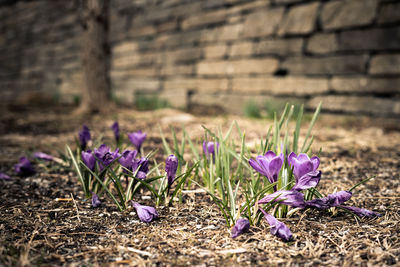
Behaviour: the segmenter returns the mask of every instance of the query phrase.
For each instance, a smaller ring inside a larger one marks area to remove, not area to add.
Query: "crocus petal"
[[[274,202],[279,202],[280,204],[289,205],[293,207],[296,207],[301,208],[305,207],[304,196],[301,192],[295,191],[284,190],[280,190],[266,196],[257,202],[260,204],[266,204],[274,200]]]
[[[35,173],[35,171],[27,157],[22,157],[19,159],[19,163],[14,166],[14,168],[16,172],[18,175],[23,177],[25,176],[29,176]]]
[[[379,213],[365,209],[352,206],[340,206],[340,207],[348,210],[352,212],[361,217],[380,217],[383,216]]]
[[[341,191],[336,193],[328,195],[327,197],[312,200],[308,201],[305,202],[306,207],[313,208],[325,209],[338,206],[341,205],[350,199],[352,195],[352,193],[348,191]]]
[[[146,179],[147,174],[146,173],[142,171],[138,171],[136,175],[136,178],[143,180]]]
[[[316,187],[318,184],[320,180],[321,176],[321,171],[314,171],[316,172],[311,172],[304,175],[299,179],[297,181],[295,185],[291,190],[294,190],[299,191],[307,189]]]
[[[93,154],[90,150],[86,151],[82,151],[81,153],[81,157],[83,162],[89,169],[93,171],[95,167],[95,162],[96,160]]]
[[[93,193],[92,192],[92,196],[91,203],[93,208],[96,208],[100,206],[101,204],[101,202],[97,194]]]
[[[267,173],[262,169],[260,165],[256,160],[252,159],[250,159],[249,162],[250,166],[254,169],[261,174],[265,176],[267,176]]]
[[[131,201],[131,203],[132,207],[136,209],[137,214],[139,218],[142,222],[149,223],[153,220],[159,217],[159,216],[155,208],[153,207],[141,205],[139,203]]]
[[[317,168],[318,168],[320,164],[320,159],[316,156],[314,156],[310,159],[313,165],[313,171],[317,170]]]
[[[276,155],[273,151],[269,150],[271,151],[267,151],[264,156],[266,158],[270,161],[277,156]]]
[[[260,208],[261,211],[264,215],[264,217],[270,226],[271,226],[270,233],[280,238],[285,241],[290,241],[292,238],[293,237],[291,232],[289,228],[283,223],[279,221],[273,216],[262,209]]]
[[[273,183],[277,181],[280,170],[282,167],[283,163],[281,158],[279,157],[274,157],[269,163],[268,169],[269,175],[272,177],[269,177],[270,181],[273,181],[270,183]]]
[[[53,159],[53,157],[52,156],[42,152],[35,152],[33,155],[35,158],[43,160],[52,161]]]
[[[232,228],[231,233],[231,237],[234,238],[235,238],[240,235],[248,231],[250,227],[250,223],[248,219],[242,218],[241,218],[237,220],[235,226]]]
[[[296,154],[292,152],[288,157],[288,161],[289,165],[293,170],[293,174],[296,179],[297,183],[299,179],[306,174],[314,171],[315,172],[319,166],[320,162],[319,158],[315,156],[310,159],[307,154],[302,153],[297,156],[296,155]]]
[[[270,161],[268,161],[268,159],[263,156],[257,156],[256,160],[257,160],[258,163],[262,170],[262,174],[266,176],[267,177],[271,176],[270,175],[269,166]]]
[[[149,169],[149,162],[148,158],[144,157],[142,157],[138,162],[139,170],[145,173],[147,173]]]
[[[0,180],[9,180],[12,178],[10,176],[4,173],[0,173]]]
[[[304,153],[300,153],[297,157],[297,160],[302,161],[310,161],[310,159],[308,155]]]
[[[352,194],[350,191],[341,191],[333,194],[328,195],[327,197],[329,202],[331,206],[335,207],[341,205],[347,201],[351,198]]]
[[[203,153],[207,155],[208,154],[207,143],[206,141],[203,141]]]
[[[293,172],[293,173],[297,179],[301,178],[304,175],[312,171],[313,171],[313,165],[311,161],[306,161],[295,165]]]
[[[295,163],[294,159],[295,160],[297,156],[294,152],[291,152],[288,157],[288,162],[292,169],[294,167]]]

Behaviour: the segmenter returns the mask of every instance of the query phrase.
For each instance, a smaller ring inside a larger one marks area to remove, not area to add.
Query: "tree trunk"
[[[80,110],[82,112],[94,113],[107,111],[111,105],[111,92],[109,74],[109,54],[107,42],[108,24],[108,0],[82,0],[82,22],[84,30],[83,33],[83,66],[86,83],[86,87],[83,88],[81,105]]]

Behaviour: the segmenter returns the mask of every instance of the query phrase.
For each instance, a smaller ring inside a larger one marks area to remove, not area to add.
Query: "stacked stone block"
[[[112,88],[115,96],[122,101],[133,102],[136,94],[155,95],[168,100],[175,107],[189,107],[196,104],[207,105],[217,105],[230,112],[241,113],[246,102],[252,99],[261,104],[292,99],[305,102],[307,108],[314,108],[321,100],[326,111],[356,113],[383,116],[399,116],[400,110],[400,1],[391,0],[147,0],[111,0],[109,39]],[[2,94],[12,96],[23,90],[43,90],[64,96],[78,94],[80,87],[84,86],[80,63],[79,19],[77,7],[70,1],[7,1],[15,4],[0,4],[0,46],[1,52],[0,71],[0,84],[8,90],[2,90]]]

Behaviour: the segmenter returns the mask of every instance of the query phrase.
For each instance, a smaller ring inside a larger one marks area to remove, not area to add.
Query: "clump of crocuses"
[[[249,162],[250,166],[267,179],[269,183],[274,184],[273,188],[274,192],[266,195],[258,201],[258,205],[269,205],[270,208],[275,206],[279,208],[280,204],[301,209],[307,208],[328,209],[335,207],[341,208],[350,211],[359,216],[381,216],[378,213],[364,209],[342,205],[351,198],[352,194],[350,191],[341,191],[324,197],[307,200],[304,195],[313,193],[307,190],[315,188],[318,184],[321,178],[321,173],[318,169],[321,160],[316,156],[310,157],[304,153],[297,155],[293,152],[288,155],[286,159],[282,153],[277,155],[272,151],[268,151],[265,155],[257,156],[255,160],[250,158]],[[272,214],[267,212],[263,209],[259,208],[267,222],[271,227],[271,233],[285,241],[289,241],[293,238],[290,230],[286,225],[275,218]]]

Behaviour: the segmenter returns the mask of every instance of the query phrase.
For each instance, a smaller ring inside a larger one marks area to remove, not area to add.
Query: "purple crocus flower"
[[[122,166],[131,171],[137,154],[137,151],[135,150],[125,150],[119,160],[119,162]],[[128,171],[124,169],[123,170],[124,173],[128,173]]]
[[[250,223],[248,219],[244,218],[241,218],[237,220],[235,225],[232,229],[231,232],[231,236],[233,239],[242,234],[248,231],[250,227]]]
[[[79,133],[79,140],[81,148],[81,150],[85,150],[86,147],[88,142],[91,140],[91,136],[89,128],[85,125],[84,126],[83,124],[82,129]]]
[[[307,207],[323,209],[327,209],[332,207],[336,207],[341,205],[347,201],[351,198],[352,194],[350,191],[341,191],[333,194],[328,195],[327,197],[315,199],[308,201],[305,202],[305,206]]]
[[[94,154],[99,163],[100,169],[101,170],[102,170],[107,166],[113,162],[114,160],[120,156],[118,147],[114,152],[111,152],[110,148],[108,147],[104,144],[102,144],[98,149],[94,149]]]
[[[91,150],[87,150],[89,151],[82,151],[81,153],[81,157],[83,162],[90,170],[94,171],[95,165],[96,160]]]
[[[352,212],[361,217],[380,217],[383,216],[379,213],[365,209],[351,206],[340,206],[340,207],[348,210]]]
[[[290,241],[292,238],[292,234],[289,228],[283,223],[279,221],[272,215],[264,211],[263,209],[259,208],[260,210],[264,215],[264,217],[270,226],[271,226],[270,233],[284,240],[285,241]]]
[[[257,155],[256,160],[252,159],[249,160],[249,164],[257,171],[268,179],[270,183],[274,183],[277,182],[279,173],[281,169],[284,162],[284,157],[282,153],[278,156],[272,151],[268,151],[264,156],[258,156]]]
[[[178,158],[174,155],[169,155],[166,160],[165,170],[167,174],[168,184],[170,187],[173,182],[175,178],[177,169],[178,167]]]
[[[35,171],[33,167],[27,157],[22,157],[19,159],[19,163],[14,166],[16,173],[20,176],[27,176],[31,175],[35,173]]]
[[[43,160],[51,161],[53,160],[53,156],[50,155],[42,152],[36,152],[33,154],[35,158]]]
[[[209,158],[211,154],[214,160],[215,154],[215,147],[217,151],[219,148],[219,144],[217,141],[216,143],[212,142],[208,142],[204,141],[203,144],[203,151],[207,158]]]
[[[321,171],[313,171],[304,175],[298,179],[297,180],[295,186],[290,190],[294,190],[299,191],[307,189],[316,187],[318,184],[321,178]]]
[[[146,133],[142,133],[142,132],[140,129],[139,131],[130,133],[128,133],[128,136],[132,144],[136,147],[139,152],[141,147],[145,139],[146,139],[147,135]]]
[[[141,205],[139,203],[132,201],[131,202],[132,207],[136,209],[137,214],[139,218],[142,222],[149,223],[155,219],[157,219],[159,216],[155,208],[153,207]]]
[[[291,152],[288,157],[288,162],[291,168],[293,168],[293,173],[296,179],[296,184],[300,178],[306,174],[316,171],[319,166],[320,162],[319,158],[315,156],[310,159],[307,154],[302,153],[297,156],[294,152]]]
[[[116,121],[112,124],[111,128],[114,134],[116,142],[118,143],[120,139],[120,134],[119,125],[117,121]]]
[[[101,204],[101,202],[97,194],[93,193],[92,192],[92,196],[91,203],[93,208],[96,208],[100,206]]]
[[[10,176],[4,173],[0,173],[0,180],[9,180],[12,178]]]
[[[281,203],[279,204],[289,205],[293,207],[303,208],[305,207],[304,196],[301,192],[295,191],[284,190],[280,190],[266,196],[257,202],[260,204],[266,204],[272,201],[277,202]]]
[[[110,152],[110,148],[108,147],[104,144],[102,144],[99,148],[95,149],[97,148],[94,149],[94,154],[96,158],[96,159],[101,160],[106,154]]]

